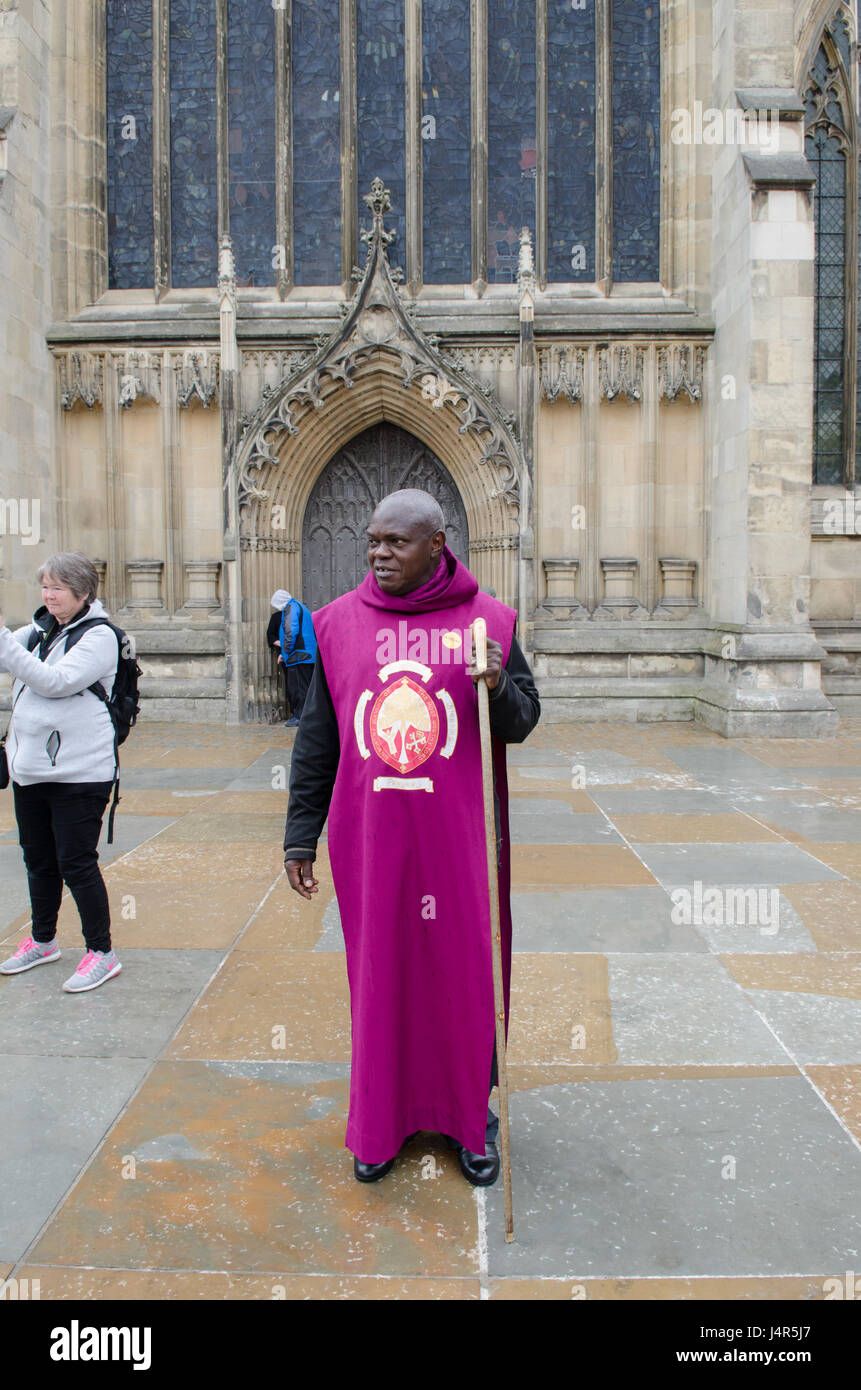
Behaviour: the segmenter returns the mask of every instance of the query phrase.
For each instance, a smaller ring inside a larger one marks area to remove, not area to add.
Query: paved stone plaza
[[[348,1091],[349,1011],[343,948],[324,845],[320,847],[321,892],[308,904],[287,889],[281,847],[286,799],[276,769],[288,766],[292,734],[278,727],[217,728],[143,723],[127,743],[115,846],[102,850],[123,974],[90,994],[67,996],[60,988],[83,952],[72,901],[61,909],[61,962],[0,981],[0,1051],[3,1055],[0,1275],[40,1280],[41,1298],[380,1298],[823,1299],[823,1284],[861,1266],[861,721],[844,720],[838,736],[818,741],[724,740],[696,726],[541,725],[525,746],[510,749],[515,943],[510,1069],[516,1243],[503,1243],[501,1188],[472,1189],[439,1136],[418,1135],[383,1182],[360,1187],[343,1144]],[[9,791],[0,794],[3,956],[25,932],[27,896]]]

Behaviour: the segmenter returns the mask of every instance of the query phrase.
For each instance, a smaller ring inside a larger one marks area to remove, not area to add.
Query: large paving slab
[[[504,1243],[501,1189],[487,1189],[488,1270],[491,1277],[679,1277],[703,1273],[727,1277],[764,1276],[789,1273],[836,1277],[857,1266],[861,1250],[861,1170],[858,1149],[801,1078],[767,1077],[756,1079],[595,1083],[548,1086],[514,1095],[511,1102],[516,1242]]]
[[[827,862],[793,844],[784,843],[742,844],[665,844],[635,844],[631,847],[656,879],[667,888],[689,885],[697,880],[710,885],[753,886],[802,882],[832,882],[840,877],[840,871]]]
[[[673,922],[671,900],[663,888],[644,886],[633,888],[515,891],[512,896],[513,947],[516,952],[646,952],[665,951],[702,953],[708,948],[693,926]]]
[[[613,1032],[620,1062],[661,1064],[780,1063],[787,1060],[786,1054],[724,967],[713,956],[628,954],[609,957],[609,984]]]
[[[271,1064],[262,1076],[231,1075],[204,1062],[158,1064],[60,1213],[31,1254],[33,1264],[74,1265],[85,1248],[87,1265],[96,1268],[269,1271],[273,1275],[477,1277],[478,1263],[474,1197],[440,1138],[422,1134],[407,1147],[384,1183],[360,1186],[353,1177],[351,1156],[343,1146],[348,1083],[340,1076],[310,1080],[283,1064]],[[134,1179],[121,1176],[128,1155],[134,1158]]]
[[[13,1261],[20,1259],[56,1206],[77,1177],[121,1109],[142,1080],[148,1061],[121,1056],[62,1056],[53,1051],[48,1055],[2,1055],[4,1083],[0,1091],[0,1130],[4,1136],[0,1152],[0,1185],[2,1216],[0,1223],[0,1258]],[[83,1262],[94,1232],[81,1232],[76,1253]]]

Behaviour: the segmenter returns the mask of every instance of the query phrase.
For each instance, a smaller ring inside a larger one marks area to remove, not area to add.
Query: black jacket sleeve
[[[318,647],[311,680],[294,742],[288,792],[288,809],[284,842],[285,857],[315,860],[316,846],[325,823],[340,757],[340,741],[336,717]]]
[[[491,735],[507,743],[522,743],[537,724],[540,714],[540,701],[531,670],[515,637],[513,637],[510,652],[499,682],[494,690],[489,693],[489,707]]]
[[[274,610],[270,618],[267,628],[267,643],[269,647],[275,649],[276,641],[280,640],[280,629],[282,614],[278,610]]]
[[[312,678],[297,731],[292,755],[284,843],[285,857],[314,860],[318,841],[326,820],[340,757],[340,739],[335,713],[318,647]],[[522,742],[536,725],[540,714],[539,698],[530,669],[517,641],[513,638],[509,657],[499,683],[489,697],[491,734],[505,742]]]

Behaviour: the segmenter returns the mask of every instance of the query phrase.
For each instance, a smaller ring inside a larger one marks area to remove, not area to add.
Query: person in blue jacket
[[[271,604],[275,610],[270,621],[267,635],[270,647],[278,650],[278,664],[283,667],[290,715],[286,723],[286,728],[298,725],[313,672],[317,649],[310,610],[286,590],[278,590],[272,595]]]

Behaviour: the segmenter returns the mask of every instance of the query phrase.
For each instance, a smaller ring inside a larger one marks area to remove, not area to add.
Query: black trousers
[[[284,667],[287,697],[290,709],[290,717],[301,717],[302,712],[314,669],[314,662],[304,662]]]
[[[87,950],[109,951],[111,947],[108,894],[99,868],[97,849],[103,818],[113,783],[43,783],[25,786],[13,783],[15,811],[27,874],[32,912],[32,937],[38,942],[49,942],[55,934],[64,881],[73,895],[80,917]]]

